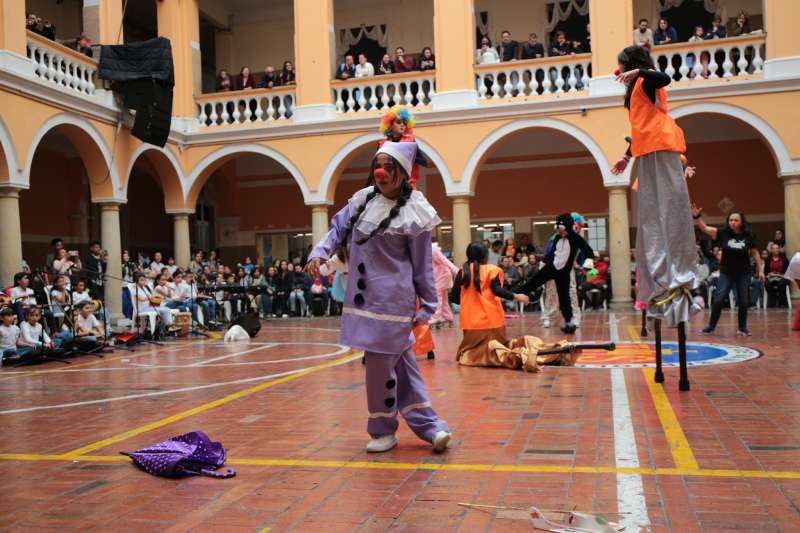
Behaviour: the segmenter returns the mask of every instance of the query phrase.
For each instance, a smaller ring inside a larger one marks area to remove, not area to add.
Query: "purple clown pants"
[[[430,442],[438,431],[447,430],[447,424],[438,418],[431,405],[427,387],[419,371],[413,349],[409,348],[402,354],[394,355],[365,351],[366,365],[366,382],[369,416],[367,427],[368,433],[374,437],[393,434],[397,431],[398,426],[397,413],[401,414],[413,432],[421,439]]]

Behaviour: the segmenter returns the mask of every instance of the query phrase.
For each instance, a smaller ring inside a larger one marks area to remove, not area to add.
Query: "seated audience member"
[[[505,242],[503,246],[503,251],[502,255],[508,257],[515,258],[517,251],[515,241],[513,237],[509,237]]]
[[[93,51],[91,47],[92,42],[90,38],[84,34],[82,34],[75,38],[75,40],[68,46],[75,50],[79,53],[88,57],[93,57]]]
[[[265,88],[270,89],[280,85],[280,79],[272,66],[267,66],[264,71],[261,81],[259,83],[259,88]]]
[[[51,275],[56,276],[65,276],[70,277],[82,268],[80,259],[76,251],[68,252],[66,249],[62,248],[58,251],[58,254],[52,265]]]
[[[582,287],[582,299],[588,303],[593,308],[600,308],[608,296],[609,267],[608,258],[604,257],[593,261],[593,267],[597,270],[597,274],[591,281],[587,278]]]
[[[541,58],[545,56],[544,46],[538,42],[538,38],[536,33],[531,33],[527,42],[522,45],[521,54],[520,58],[524,60],[531,59]]]
[[[168,259],[167,266],[166,264],[167,273],[169,278],[173,277],[176,271],[180,268],[176,265],[176,261],[174,257],[170,256]]]
[[[702,25],[697,25],[694,29],[693,34],[687,41],[691,43],[700,42],[705,39],[705,31]],[[702,66],[701,77],[706,78],[709,76],[708,67],[710,57],[707,52],[701,52],[700,62]],[[692,78],[697,77],[694,69],[697,59],[695,53],[689,53],[687,56],[687,67],[692,70],[689,73],[689,77]]]
[[[13,282],[13,286],[10,291],[9,295],[14,309],[15,309],[18,319],[20,325],[25,319],[25,314],[28,309],[37,305],[37,302],[34,296],[34,291],[30,287],[30,278],[27,273],[21,272],[14,275]]]
[[[240,73],[236,81],[236,90],[254,89],[255,85],[254,79],[251,73],[249,67],[243,66],[240,71]]]
[[[280,82],[281,86],[287,86],[296,84],[296,73],[294,69],[293,65],[291,61],[285,61],[283,65],[282,70],[280,76]]]
[[[573,45],[566,40],[565,32],[561,31],[557,31],[554,40],[551,44],[549,51],[549,56],[554,57],[570,55],[574,54]]]
[[[269,266],[264,281],[266,288],[266,294],[262,295],[261,306],[261,310],[265,318],[270,317],[275,317],[276,309],[275,311],[277,292],[277,285],[278,281],[277,268],[274,266]]]
[[[213,293],[215,301],[222,311],[223,319],[229,323],[232,318],[233,305],[229,297],[229,293],[220,288]],[[215,276],[215,286],[220,287],[226,285],[224,274],[220,273]]]
[[[315,301],[320,300],[319,304],[323,314],[327,313],[328,301],[328,292],[321,276],[316,276],[309,290],[310,299],[309,306],[312,307],[315,305]],[[309,316],[314,313],[309,312]]]
[[[782,229],[777,229],[779,230],[775,230],[773,239],[769,243],[766,250],[771,250],[771,244],[778,244],[782,254],[786,254],[786,246],[784,234]]]
[[[512,39],[511,32],[507,30],[501,31],[501,42],[497,47],[498,54],[502,62],[506,62],[516,60],[518,56],[518,42]]]
[[[358,54],[358,62],[355,67],[355,77],[358,78],[370,77],[375,75],[375,70],[373,65],[367,61],[367,57],[363,54]]]
[[[162,263],[163,258],[161,252],[155,252],[153,255],[153,261],[149,265],[148,271],[147,273],[148,277],[155,279],[162,271],[166,265]]]
[[[734,37],[745,35],[751,33],[752,30],[747,13],[743,11],[740,11],[735,22],[733,27],[731,30],[731,36]]]
[[[670,25],[668,20],[664,18],[659,18],[658,27],[654,34],[654,45],[672,44],[678,41],[677,33],[674,27]]]
[[[70,304],[70,299],[69,291],[67,288],[67,278],[64,276],[58,276],[51,290],[50,298],[51,304],[51,310],[55,316],[64,316],[66,307]]]
[[[633,33],[633,44],[636,45],[651,49],[654,43],[654,37],[652,29],[649,28],[649,22],[646,18],[639,19],[638,28]]]
[[[419,70],[422,71],[435,70],[435,57],[433,53],[431,48],[426,46],[422,50],[420,54],[419,61]]]
[[[727,32],[725,27],[722,23],[721,16],[717,14],[713,16],[712,22],[712,26],[706,34],[704,38],[707,40],[714,39],[719,39],[727,37]]]
[[[14,324],[15,314],[14,310],[10,306],[0,308],[0,360],[3,364],[16,362],[20,355],[18,351],[18,344],[20,337],[20,329],[18,325]]]
[[[496,50],[492,47],[490,39],[485,36],[481,38],[481,43],[480,47],[476,52],[476,64],[491,64],[500,62],[500,57]]]
[[[189,270],[193,275],[198,275],[204,272],[203,251],[197,251],[194,256],[189,266]]]
[[[244,261],[237,266],[243,270],[245,274],[250,275],[257,267],[251,260],[250,256],[245,256]]]
[[[150,312],[156,312],[161,319],[162,323],[169,331],[173,331],[178,328],[174,327],[171,311],[147,284],[147,278],[142,274],[137,274],[135,280],[137,287],[132,296],[135,300],[134,305],[139,315]]]
[[[397,47],[395,51],[395,58],[394,67],[396,73],[410,72],[415,70],[415,62],[413,57],[406,55],[403,47]]]
[[[98,319],[94,315],[94,304],[91,302],[82,302],[78,308],[78,313],[74,316],[75,324],[75,340],[81,341],[87,343],[97,343],[103,340],[104,336],[102,325]]]
[[[520,267],[522,280],[526,281],[535,275],[538,271],[538,262],[537,258],[535,254],[532,253],[527,256],[527,261]]]
[[[349,53],[345,55],[344,62],[337,67],[336,79],[342,80],[346,80],[355,77],[356,71],[353,55]]]
[[[789,261],[783,254],[780,247],[776,242],[770,245],[769,255],[764,264],[766,280],[765,285],[767,293],[767,307],[788,307],[789,303],[786,296],[786,289],[789,285],[789,280],[783,276],[788,267]]]
[[[504,274],[505,288],[515,288],[521,281],[521,275],[519,269],[515,266],[513,258],[508,256],[502,258],[502,267]]]
[[[234,86],[231,80],[230,76],[226,70],[220,70],[217,76],[216,85],[216,92],[225,92],[234,90]]]
[[[225,297],[230,303],[235,314],[239,314],[246,311],[249,302],[246,294],[229,291],[225,291]],[[225,284],[231,286],[247,286],[247,277],[238,277],[236,274],[230,273],[225,276]]]
[[[380,63],[378,67],[378,74],[381,75],[390,74],[394,73],[394,64],[391,60],[389,54],[384,54]]]
[[[306,292],[309,291],[311,283],[310,278],[303,270],[299,264],[295,266],[292,278],[292,289],[289,295],[289,306],[295,316],[301,317],[307,314],[307,309]]]
[[[43,349],[47,349],[52,350],[60,347],[60,342],[54,343],[44,329],[41,323],[42,313],[41,308],[34,306],[28,309],[26,320],[20,323],[20,339],[17,346],[27,347],[32,350]]]
[[[197,311],[198,306],[202,309],[205,323],[210,325],[216,323],[217,319],[217,305],[215,300],[209,296],[198,292],[193,273],[191,271],[184,274],[184,278],[182,282],[178,284],[179,295],[184,296],[188,296],[188,300],[190,304],[190,308],[194,322],[200,322]]]
[[[91,296],[86,288],[86,283],[85,279],[81,278],[74,285],[71,297],[71,302],[73,306],[75,306],[82,302],[92,300]]]

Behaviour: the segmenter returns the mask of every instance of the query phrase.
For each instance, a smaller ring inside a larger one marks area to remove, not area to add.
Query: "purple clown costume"
[[[412,324],[427,322],[436,310],[437,298],[432,268],[431,232],[440,222],[440,218],[421,192],[414,191],[387,227],[362,244],[356,242],[370,235],[387,216],[397,202],[377,193],[368,201],[369,194],[377,191],[377,187],[368,187],[355,193],[346,206],[333,217],[330,230],[309,256],[309,260],[318,259],[326,261],[332,257],[340,246],[346,244],[349,252],[349,271],[341,321],[341,344],[364,350],[366,363],[366,384],[369,413],[367,431],[375,439],[394,435],[398,427],[397,414],[401,414],[418,438],[436,444],[437,434],[448,431],[446,423],[438,418],[431,405],[427,387],[420,373],[412,347],[414,340]],[[416,150],[416,142],[398,143],[386,142],[378,152],[388,154],[409,173]],[[348,243],[343,243],[353,216],[367,203],[349,234]],[[420,302],[419,312],[416,303],[418,297]]]

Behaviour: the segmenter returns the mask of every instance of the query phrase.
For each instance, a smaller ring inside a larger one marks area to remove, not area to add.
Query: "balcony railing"
[[[577,54],[560,57],[551,57],[536,59],[479,65],[475,66],[476,87],[480,100],[518,99],[530,97],[576,93],[587,88],[590,77],[591,54]]]
[[[762,73],[764,49],[766,38],[763,34],[703,41],[656,46],[651,52],[657,68],[677,81],[729,78],[741,78]]]
[[[383,75],[332,82],[333,100],[337,110],[341,113],[348,113],[353,112],[360,113],[378,110],[397,104],[402,104],[416,108],[423,107],[429,105],[435,93],[434,81],[435,77],[434,71],[425,71]]]
[[[96,91],[95,78],[98,66],[95,60],[57,43],[29,31],[27,31],[27,56],[35,65],[35,73],[37,77],[78,93],[91,96]]]
[[[208,127],[237,124],[283,122],[292,117],[295,97],[295,90],[293,86],[269,89],[255,89],[227,92],[221,92],[201,95],[195,98],[198,109],[197,117],[201,127]]]

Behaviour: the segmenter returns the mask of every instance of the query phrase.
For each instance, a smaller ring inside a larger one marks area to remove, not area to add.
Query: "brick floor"
[[[503,518],[494,511],[458,506],[461,502],[497,506],[598,511],[616,520],[621,505],[617,482],[611,372],[607,369],[548,368],[540,374],[460,367],[453,361],[460,334],[458,329],[435,330],[437,360],[419,362],[436,409],[455,431],[451,449],[436,456],[401,423],[398,448],[380,456],[366,455],[364,372],[358,359],[298,376],[149,430],[134,431],[76,457],[59,456],[270,381],[291,372],[320,365],[349,353],[338,345],[337,319],[266,321],[256,341],[277,345],[229,344],[203,340],[137,347],[135,353],[117,352],[103,360],[85,358],[72,364],[0,371],[0,480],[4,489],[0,504],[0,530],[16,531],[376,531],[532,531],[529,521]],[[745,346],[764,352],[762,357],[741,363],[690,368],[691,392],[677,391],[677,369],[667,367],[664,391],[700,471],[679,470],[642,369],[624,369],[647,517],[652,531],[681,533],[691,531],[800,531],[800,333],[790,331],[786,310],[751,312],[752,338],[735,338],[734,315],[726,310],[715,337],[698,337],[705,316],[696,317],[689,328],[689,341]],[[191,430],[202,430],[226,445],[236,479],[155,479],[132,466],[119,454]],[[587,312],[575,340],[609,340],[608,312]],[[508,321],[510,332],[560,340],[558,329],[541,330],[536,313]],[[615,315],[620,340],[637,340],[638,315],[619,311]],[[675,331],[665,329],[665,341],[675,341]]]

